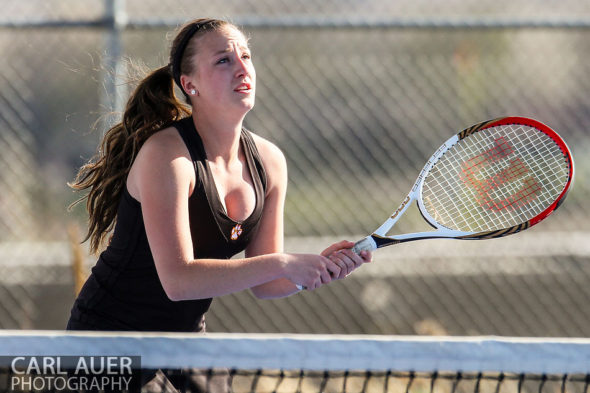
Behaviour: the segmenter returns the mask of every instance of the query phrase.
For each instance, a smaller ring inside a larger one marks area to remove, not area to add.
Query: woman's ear
[[[180,81],[184,91],[187,95],[196,96],[200,95],[199,94],[197,89],[195,85],[190,78],[184,75],[180,76]]]

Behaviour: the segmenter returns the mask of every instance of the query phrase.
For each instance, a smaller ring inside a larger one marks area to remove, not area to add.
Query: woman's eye
[[[219,59],[217,63],[218,64],[222,64],[227,62],[230,60],[226,57]]]

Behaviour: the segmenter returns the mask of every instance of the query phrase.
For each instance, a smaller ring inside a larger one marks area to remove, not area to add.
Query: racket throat
[[[398,240],[389,238],[380,237],[376,235],[371,235],[366,237],[355,243],[355,246],[353,247],[353,251],[358,254],[364,250],[369,251],[373,251],[379,248],[389,245],[400,243],[402,241]]]
[[[377,248],[385,247],[385,246],[398,244],[404,241],[405,240],[396,239],[388,237],[383,237],[376,235],[372,235],[370,236],[375,243]]]

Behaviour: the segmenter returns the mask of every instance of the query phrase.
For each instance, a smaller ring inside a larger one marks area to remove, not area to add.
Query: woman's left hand
[[[345,240],[337,243],[333,244],[324,250],[320,255],[327,257],[341,268],[340,274],[336,277],[332,277],[333,280],[345,278],[347,276],[363,264],[371,262],[372,258],[371,252],[367,251],[361,251],[360,256],[351,250],[355,243]]]

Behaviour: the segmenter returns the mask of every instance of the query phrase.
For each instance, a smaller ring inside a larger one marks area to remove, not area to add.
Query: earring
[[[196,94],[196,90],[194,89],[193,88],[190,92],[191,95],[195,95]]]

